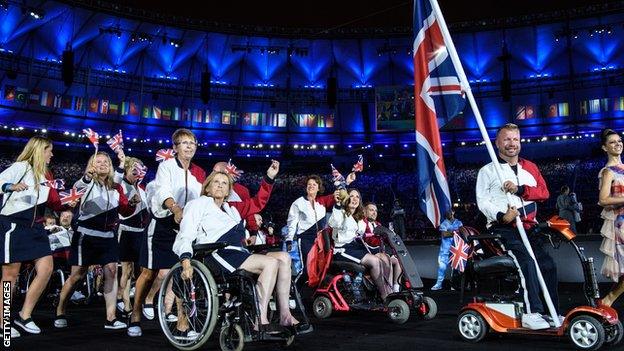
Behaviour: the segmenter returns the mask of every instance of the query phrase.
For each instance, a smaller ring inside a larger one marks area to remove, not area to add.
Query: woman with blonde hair
[[[0,213],[0,238],[4,249],[0,251],[0,256],[2,260],[2,282],[8,282],[14,287],[22,262],[34,260],[36,275],[27,292],[22,308],[14,322],[17,326],[29,333],[38,334],[42,331],[31,318],[32,312],[50,278],[53,266],[53,261],[48,237],[43,225],[44,211],[45,207],[58,211],[64,210],[65,206],[61,204],[57,191],[45,182],[52,179],[52,174],[48,171],[48,166],[53,155],[53,144],[50,139],[36,135],[30,139],[17,159],[11,166],[0,173],[0,183],[2,198],[2,203]],[[11,337],[20,337],[19,332],[11,327]]]
[[[599,191],[599,205],[604,208],[601,215],[604,221],[601,231],[603,241],[600,249],[606,256],[601,270],[602,274],[616,283],[609,293],[600,300],[599,303],[610,307],[624,291],[624,173],[624,166],[621,159],[623,148],[622,139],[618,133],[610,129],[604,129],[601,134],[601,148],[607,155],[607,162],[604,168],[599,173],[600,186]]]
[[[104,152],[99,152],[90,157],[84,176],[75,183],[75,188],[83,188],[87,191],[82,198],[77,220],[77,230],[73,237],[69,262],[72,267],[70,276],[66,281],[61,291],[54,324],[58,328],[66,328],[68,324],[65,314],[67,305],[67,301],[74,289],[75,284],[83,278],[91,265],[101,265],[104,273],[104,294],[106,309],[106,316],[105,329],[119,329],[126,328],[126,324],[116,319],[117,275],[117,263],[119,259],[119,249],[114,230],[119,219],[119,215],[128,216],[134,213],[135,205],[141,201],[138,193],[128,200],[119,184],[114,183],[114,179],[112,162],[108,154]]]

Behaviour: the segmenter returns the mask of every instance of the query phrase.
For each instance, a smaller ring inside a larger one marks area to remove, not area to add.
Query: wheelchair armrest
[[[224,248],[228,246],[228,243],[224,242],[216,242],[214,243],[210,243],[196,244],[193,246],[194,256],[202,256],[216,250]]]
[[[501,237],[500,235],[496,234],[479,234],[481,235],[476,235],[470,236],[466,239],[473,240],[483,240],[500,239]]]
[[[275,248],[279,248],[279,245],[272,244],[274,245],[268,244],[260,244],[258,245],[248,245],[247,244],[246,249],[253,253],[258,252],[265,251],[269,249]]]

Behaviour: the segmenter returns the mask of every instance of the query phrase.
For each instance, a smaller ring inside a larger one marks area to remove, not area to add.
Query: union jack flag
[[[90,128],[85,128],[87,129],[83,129],[83,132],[94,146],[97,148],[99,143],[99,137],[98,133],[97,133]]]
[[[107,141],[107,143],[111,149],[115,152],[119,151],[117,150],[122,150],[124,147],[122,132],[121,129],[118,134],[115,135]]]
[[[171,159],[175,157],[175,151],[172,149],[161,149],[157,151],[156,156],[156,161],[159,162],[165,161],[169,159]]]
[[[334,164],[329,164],[331,165],[333,181],[337,189],[346,189],[346,181],[344,177],[333,165]]]
[[[453,269],[463,272],[465,268],[467,261],[471,254],[471,249],[469,245],[455,232],[453,238],[453,243],[450,249],[450,255],[449,260]]]
[[[135,176],[137,179],[137,183],[139,183],[145,178],[147,171],[147,167],[143,165],[138,162],[135,162],[133,166],[133,170],[132,172]]]
[[[362,155],[358,155],[358,160],[353,166],[352,171],[355,172],[362,172],[363,170],[364,165],[363,164],[363,157]]]
[[[64,205],[74,201],[78,201],[86,192],[87,188],[83,188],[71,188],[69,192],[59,192],[61,204]]]
[[[225,167],[225,171],[235,180],[238,180],[244,172],[243,170],[237,169],[237,168],[231,161],[231,159],[230,159]]]
[[[62,179],[49,179],[40,183],[40,185],[48,187],[59,190],[65,189],[64,188],[65,181]]]
[[[420,208],[437,228],[446,213],[450,208],[451,204],[443,156],[442,146],[439,128],[456,116],[461,113],[465,105],[465,99],[458,76],[457,71],[450,58],[447,47],[453,44],[445,42],[442,32],[441,14],[434,11],[432,4],[435,0],[415,0],[414,5],[414,40],[413,45],[415,113],[417,149],[417,168],[419,200]]]

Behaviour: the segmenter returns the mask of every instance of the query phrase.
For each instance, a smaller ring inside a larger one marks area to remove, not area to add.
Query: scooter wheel
[[[615,325],[610,325],[605,328],[605,345],[611,346],[615,346],[621,342],[624,335],[624,328],[620,319]]]
[[[327,297],[323,296],[318,296],[314,299],[313,306],[313,312],[315,316],[320,319],[324,319],[329,317],[333,311],[333,307],[331,301]]]
[[[230,324],[232,325],[222,327],[220,331],[219,338],[219,343],[221,351],[242,351],[244,347],[244,334],[242,328],[237,324]]]
[[[461,337],[466,341],[475,343],[481,341],[487,334],[489,329],[489,325],[485,321],[481,314],[473,310],[467,310],[459,315],[458,320],[458,331]]]
[[[434,299],[430,297],[425,296],[423,299],[423,303],[425,308],[425,312],[422,317],[426,320],[430,320],[436,317],[437,313],[437,305]]]
[[[398,324],[404,324],[409,319],[410,313],[410,309],[407,303],[400,299],[394,299],[388,303],[388,316],[393,323]]]
[[[577,349],[584,350],[596,350],[600,348],[605,341],[605,330],[601,323],[596,319],[590,316],[582,315],[574,318],[570,323],[568,330],[568,335],[572,343]]]

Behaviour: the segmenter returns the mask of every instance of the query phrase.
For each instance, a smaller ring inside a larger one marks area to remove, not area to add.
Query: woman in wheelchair
[[[283,261],[266,255],[252,254],[244,248],[245,232],[242,219],[261,211],[269,199],[275,177],[279,170],[279,162],[273,160],[255,198],[229,203],[225,201],[232,189],[233,180],[226,172],[213,172],[204,183],[201,197],[188,203],[184,210],[184,216],[172,250],[180,257],[183,270],[182,279],[192,279],[193,271],[190,260],[193,254],[193,243],[200,244],[227,242],[228,246],[213,252],[206,258],[221,267],[223,271],[231,273],[238,269],[259,275],[256,286],[259,298],[260,322],[259,330],[269,331],[268,304],[274,289],[276,289],[278,303],[280,307],[280,325],[289,327],[298,325],[298,321],[291,315],[288,307],[291,278],[290,266],[286,267]]]
[[[331,217],[329,218],[328,225],[333,229],[332,233],[334,244],[334,259],[339,260],[358,263],[366,267],[381,296],[383,301],[391,291],[387,283],[391,277],[383,276],[383,272],[390,272],[390,267],[384,267],[384,263],[379,257],[369,253],[361,240],[355,240],[365,232],[364,214],[364,210],[362,205],[360,192],[356,189],[349,189],[347,198],[341,201],[336,193],[336,204],[333,209]]]

